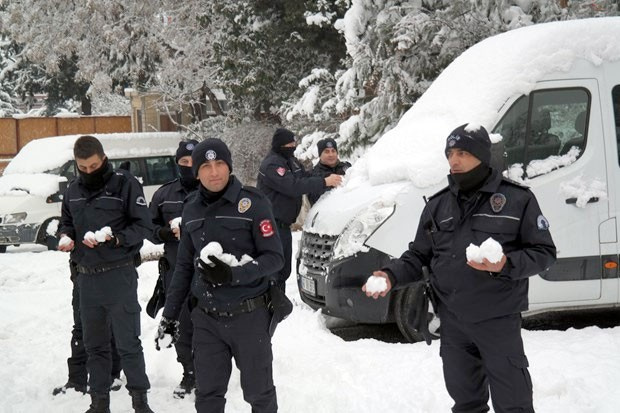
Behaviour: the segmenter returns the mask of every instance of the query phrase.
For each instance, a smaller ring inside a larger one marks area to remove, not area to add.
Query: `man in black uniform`
[[[422,279],[422,266],[431,268],[431,284],[436,295],[441,326],[441,354],[447,391],[455,402],[452,412],[488,412],[489,386],[495,412],[533,412],[532,386],[521,336],[521,312],[528,309],[528,278],[545,270],[555,262],[556,250],[549,231],[549,223],[542,214],[535,197],[529,189],[503,178],[500,172],[490,167],[491,144],[487,131],[482,127],[466,125],[456,128],[447,138],[446,153],[450,166],[449,186],[430,198],[421,215],[416,236],[402,256],[380,271],[375,271],[373,275],[385,278],[388,288],[380,293],[365,292],[373,297],[385,296],[389,290],[403,288]],[[499,262],[493,263],[486,258],[480,263],[467,260],[466,249],[470,243],[479,245],[490,237],[501,244],[503,253]]]
[[[283,265],[282,247],[268,200],[256,188],[244,187],[232,174],[232,159],[229,149],[222,140],[211,138],[199,143],[192,153],[194,173],[200,178],[199,190],[187,199],[183,208],[181,237],[175,272],[169,288],[156,342],[157,349],[167,335],[173,342],[178,333],[178,317],[191,288],[193,309],[191,315],[194,327],[193,340],[194,365],[196,373],[196,409],[198,413],[224,412],[226,391],[232,368],[231,360],[233,356],[239,369],[244,398],[252,407],[253,413],[277,412],[277,398],[272,376],[272,353],[269,329],[271,314],[267,307],[269,281]],[[203,248],[212,242],[219,243],[224,253],[232,254],[239,261],[246,254],[250,261],[236,266],[227,264],[215,256],[202,253]],[[200,259],[202,254],[213,264],[208,264]]]
[[[70,244],[59,246],[60,250],[69,251],[74,249],[80,300],[80,313],[83,329],[83,338],[88,358],[87,365],[92,403],[87,413],[109,412],[109,400],[111,361],[110,341],[112,328],[131,397],[134,410],[140,413],[152,413],[147,402],[147,391],[150,386],[145,370],[144,358],[140,338],[140,308],[137,298],[137,276],[135,259],[144,240],[152,230],[150,217],[142,189],[138,181],[125,170],[113,171],[99,141],[93,136],[82,136],[75,141],[74,153],[79,175],[67,188],[62,206],[60,234],[71,238]],[[96,239],[88,236],[88,232],[98,231],[108,226],[112,233],[104,233]]]
[[[192,170],[192,161],[191,154],[194,148],[199,143],[195,140],[180,142],[176,154],[176,162],[178,166],[180,177],[160,187],[154,194],[151,201],[150,209],[154,227],[152,241],[156,243],[164,243],[164,255],[159,261],[160,276],[163,282],[164,291],[167,291],[170,286],[176,263],[180,234],[178,222],[174,222],[175,218],[181,218],[184,198],[197,189],[198,181]],[[191,348],[193,327],[187,306],[185,304],[182,308],[179,318],[179,338],[175,344],[177,360],[183,367],[183,377],[179,385],[173,393],[176,398],[183,398],[195,388],[195,379]]]
[[[262,162],[258,172],[257,187],[270,199],[273,209],[277,227],[282,243],[285,261],[284,266],[280,271],[275,280],[278,286],[284,291],[286,281],[289,277],[291,272],[292,250],[292,238],[290,227],[295,221],[301,209],[303,194],[316,193],[321,194],[329,187],[338,186],[342,181],[342,176],[333,174],[323,178],[314,176],[307,172],[298,160],[293,156],[296,147],[295,135],[290,131],[281,127],[275,131],[272,140],[272,148],[270,152]]]
[[[319,157],[319,162],[313,167],[312,175],[324,178],[332,174],[345,175],[346,171],[352,165],[348,162],[339,161],[337,145],[335,140],[331,138],[326,138],[319,141],[317,145]],[[313,206],[323,193],[308,193],[308,199]],[[332,188],[326,188],[325,192],[328,191]]]

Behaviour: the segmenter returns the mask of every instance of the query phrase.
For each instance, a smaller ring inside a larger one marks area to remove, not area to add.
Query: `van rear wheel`
[[[401,333],[408,342],[415,342],[424,341],[423,335],[412,326],[408,321],[414,319],[416,315],[411,313],[416,311],[416,302],[422,294],[422,290],[424,286],[423,282],[418,282],[407,288],[397,291],[394,306],[394,314],[397,325]],[[439,319],[436,315],[431,303],[429,303],[429,308],[427,314],[427,318],[429,322],[429,331],[433,339],[438,339],[440,335],[439,328]]]
[[[7,249],[7,246],[5,245],[0,245],[0,253],[5,253]]]

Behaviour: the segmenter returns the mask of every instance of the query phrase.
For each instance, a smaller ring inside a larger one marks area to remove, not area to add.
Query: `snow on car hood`
[[[66,178],[57,175],[41,173],[35,174],[11,174],[0,176],[0,197],[7,198],[9,202],[16,202],[14,198],[25,197],[29,195],[36,196],[46,197],[58,191],[59,189],[59,182],[66,181]]]

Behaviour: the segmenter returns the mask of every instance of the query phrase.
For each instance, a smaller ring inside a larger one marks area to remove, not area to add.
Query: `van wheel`
[[[38,234],[36,243],[41,244],[46,246],[48,250],[56,250],[58,246],[58,237],[50,235],[47,232],[48,225],[54,220],[60,221],[60,217],[53,217],[43,222],[39,230],[39,234]]]
[[[5,253],[7,249],[7,246],[5,245],[0,245],[0,253]]]
[[[394,308],[394,314],[397,326],[406,340],[413,343],[414,342],[424,341],[423,335],[414,328],[408,321],[415,318],[415,314],[411,313],[416,311],[416,302],[422,295],[422,290],[424,285],[421,281],[405,289],[399,290],[396,293]],[[433,339],[438,339],[440,335],[439,320],[435,313],[431,303],[429,303],[429,309],[427,315],[429,322],[429,330]]]

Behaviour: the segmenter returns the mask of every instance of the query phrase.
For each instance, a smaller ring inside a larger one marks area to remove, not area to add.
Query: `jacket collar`
[[[491,173],[483,185],[476,192],[496,193],[502,180],[502,175],[495,169],[491,167]],[[449,189],[453,195],[458,196],[459,189],[456,183],[449,173],[448,178]]]

